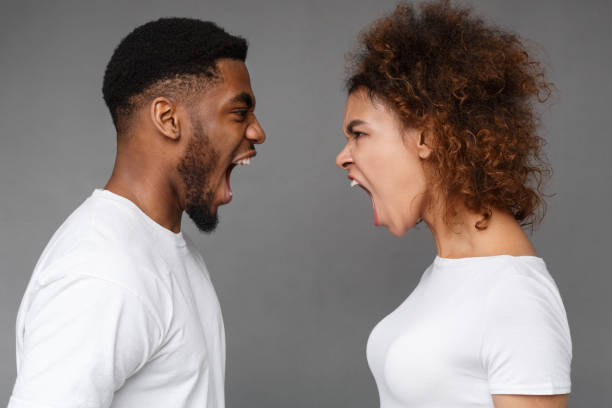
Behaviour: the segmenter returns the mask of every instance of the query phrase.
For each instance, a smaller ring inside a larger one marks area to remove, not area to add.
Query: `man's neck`
[[[182,208],[177,195],[161,168],[155,169],[143,162],[139,162],[132,157],[128,161],[118,156],[111,176],[106,185],[105,189],[130,200],[148,216],[163,227],[176,233],[180,232],[181,224]]]

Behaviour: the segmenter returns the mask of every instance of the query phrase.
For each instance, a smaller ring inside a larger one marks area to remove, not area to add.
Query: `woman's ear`
[[[420,158],[424,160],[429,158],[432,152],[431,146],[431,132],[424,130],[419,133],[417,140],[417,152]]]

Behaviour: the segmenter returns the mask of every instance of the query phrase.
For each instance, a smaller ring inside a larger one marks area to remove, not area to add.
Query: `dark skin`
[[[119,135],[116,160],[113,172],[105,188],[130,200],[157,223],[176,233],[180,232],[182,214],[193,202],[204,203],[212,214],[216,214],[218,207],[232,200],[226,181],[226,175],[236,161],[255,155],[254,145],[265,142],[265,134],[254,114],[255,101],[247,68],[242,61],[221,58],[217,63],[218,73],[223,80],[214,83],[199,95],[182,101],[160,96],[132,114],[128,135]]]

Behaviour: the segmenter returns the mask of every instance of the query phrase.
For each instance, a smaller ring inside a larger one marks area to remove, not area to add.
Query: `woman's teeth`
[[[352,187],[359,185],[359,184],[356,180],[352,180],[350,184],[351,188]]]

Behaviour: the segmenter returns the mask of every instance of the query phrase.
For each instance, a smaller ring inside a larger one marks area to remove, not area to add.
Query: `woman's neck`
[[[476,224],[483,219],[482,215],[463,210],[446,222],[438,210],[438,216],[423,217],[433,235],[437,248],[438,256],[448,258],[479,257],[485,256],[504,255],[522,256],[526,255],[535,256],[536,253],[529,239],[519,224],[509,212],[500,210],[493,210],[484,230],[476,228]]]

